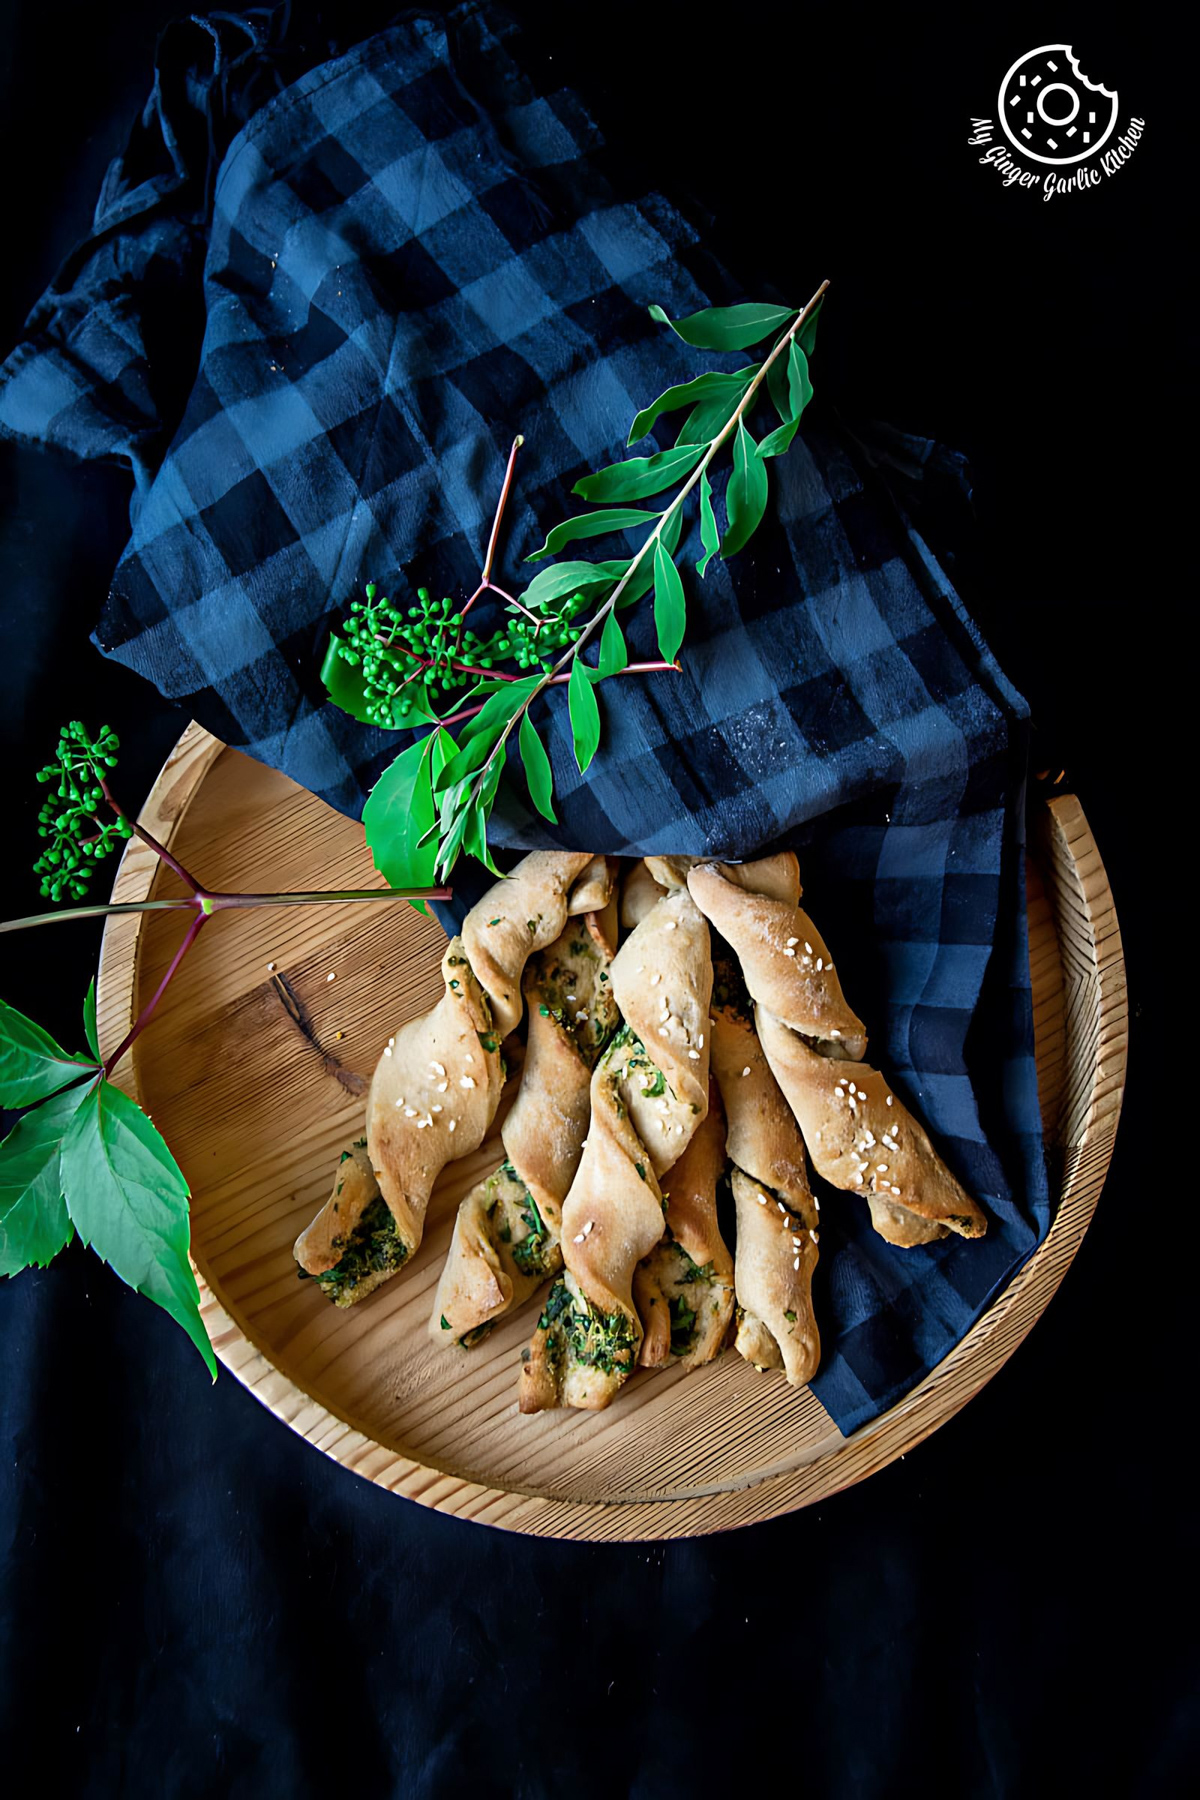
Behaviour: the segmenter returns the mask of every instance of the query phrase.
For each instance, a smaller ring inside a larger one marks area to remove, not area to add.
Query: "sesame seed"
[[[885,1104],[890,1107],[893,1103],[893,1096],[889,1095],[886,1098]]]
[[[582,1235],[586,1237],[594,1228],[594,1221],[589,1221],[584,1225]]]
[[[876,1166],[878,1172],[887,1172],[888,1165],[880,1164]]]
[[[384,1048],[383,1054],[387,1057],[391,1057],[393,1053],[391,1045]]]
[[[813,948],[810,942],[805,941],[804,946],[805,951],[810,957],[813,953]]]
[[[855,1185],[863,1185],[863,1174],[860,1172],[855,1175],[854,1179]]]
[[[476,1083],[473,1077],[464,1075],[460,1079],[460,1086],[466,1089],[475,1089]]]
[[[776,1203],[779,1211],[786,1216],[787,1209],[782,1202],[777,1201]]]
[[[330,971],[327,975],[327,982],[333,982],[335,978],[335,971]]]
[[[428,1118],[418,1120],[416,1128],[421,1129],[426,1128],[431,1125],[432,1120]]]
[[[815,1245],[819,1240],[817,1231],[811,1228],[810,1227],[809,1232],[810,1238]]]
[[[276,968],[276,964],[272,961],[266,965],[269,972],[274,972]]]
[[[448,1081],[442,1081],[437,1084],[436,1091],[445,1093],[448,1088]]]
[[[697,1039],[698,1046],[702,1049],[704,1045],[704,1034],[700,1034]]]
[[[891,1190],[894,1195],[899,1196],[901,1191],[899,1187],[893,1185]]]
[[[700,1053],[696,1050],[692,1049],[688,1051],[689,1060],[700,1060]]]
[[[664,929],[671,930],[675,929],[676,923],[674,920],[668,920],[664,922]]]
[[[830,1033],[830,1037],[834,1039],[839,1038],[841,1034],[840,1030],[836,1028],[831,1028]]]
[[[750,1066],[743,1067],[742,1076],[747,1077],[751,1074],[751,1070]]]
[[[817,972],[821,972],[823,968],[823,958],[818,957],[816,961],[816,968]]]
[[[793,1263],[794,1270],[798,1271],[800,1267],[800,1258],[798,1255],[794,1260],[794,1265]]]
[[[756,1197],[760,1205],[767,1205],[767,1198],[765,1194],[760,1193]]]
[[[413,1118],[417,1117],[416,1110],[410,1107],[404,1109],[406,1117]]]
[[[794,936],[787,939],[787,946],[790,947],[794,946],[801,940]]]
[[[651,985],[657,985],[661,980],[661,972],[655,972],[651,978]]]
[[[452,1133],[456,1130],[457,1121],[454,1118],[448,1121],[448,1131]]]
[[[444,1066],[440,1062],[432,1061],[430,1065],[432,1070],[436,1075],[444,1077],[446,1073]]]
[[[794,958],[796,954],[795,950],[791,948],[785,948],[784,954],[789,957]]]
[[[813,1196],[815,1210],[819,1213],[820,1209],[820,1204],[819,1199]]]
[[[675,1132],[677,1135],[681,1135],[683,1131],[683,1127],[682,1123],[676,1123],[675,1128]]]
[[[584,1234],[580,1233],[573,1238],[572,1242],[577,1244],[584,1242]]]

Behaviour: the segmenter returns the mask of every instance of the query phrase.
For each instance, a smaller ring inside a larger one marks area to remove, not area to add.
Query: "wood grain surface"
[[[328,1193],[340,1150],[362,1130],[362,1086],[388,1037],[438,998],[441,928],[405,904],[268,909],[219,914],[197,940],[151,1025],[115,1073],[165,1133],[192,1187],[192,1246],[205,1324],[222,1363],[279,1417],[333,1459],[395,1492],[446,1512],[537,1535],[622,1540],[687,1536],[748,1524],[805,1505],[860,1480],[918,1443],[968,1401],[1015,1349],[1052,1296],[1088,1225],[1111,1157],[1125,1075],[1127,1008],[1120,934],[1102,862],[1077,799],[1064,794],[1043,807],[1030,866],[1029,916],[1039,1082],[1061,1199],[1049,1237],[976,1326],[932,1374],[883,1417],[845,1438],[812,1394],[756,1372],[734,1353],[693,1375],[639,1373],[606,1413],[517,1416],[519,1353],[531,1330],[532,1308],[506,1321],[470,1353],[433,1346],[425,1332],[459,1197],[502,1157],[496,1128],[478,1152],[449,1167],[435,1190],[423,1245],[406,1270],[357,1307],[339,1310],[296,1274],[291,1244]],[[211,888],[269,891],[379,885],[357,823],[191,725],[171,755],[141,818]],[[98,981],[101,1047],[113,1049],[160,977],[183,931],[177,913],[110,921]],[[137,839],[127,844],[113,898],[169,897],[181,886]]]

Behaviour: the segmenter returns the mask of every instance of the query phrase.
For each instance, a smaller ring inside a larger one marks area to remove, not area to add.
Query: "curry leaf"
[[[635,417],[627,442],[631,444],[649,432],[661,414],[694,406],[698,403],[734,396],[734,402],[757,371],[757,365],[733,373],[711,372],[700,375],[689,382],[669,388]],[[687,442],[700,441],[693,438]]]
[[[704,554],[696,565],[697,572],[703,577],[710,558],[719,549],[719,535],[712,503],[712,489],[706,470],[701,478],[700,491],[700,532]]]
[[[100,1080],[89,1091],[68,1124],[61,1150],[62,1189],[71,1220],[78,1234],[128,1285],[156,1302],[184,1328],[216,1378],[216,1360],[199,1313],[197,1284],[188,1259],[189,1235],[188,1184],[160,1133],[137,1104],[107,1080]]]
[[[629,658],[623,632],[614,611],[608,614],[602,630],[599,657],[599,671],[602,676],[608,677],[619,673],[628,666]]]
[[[531,798],[538,811],[551,822],[557,822],[552,804],[553,784],[552,768],[546,751],[527,710],[522,717],[518,735],[518,743]]]
[[[594,756],[599,743],[600,733],[600,721],[599,710],[591,679],[592,673],[580,659],[576,658],[573,662],[568,685],[568,707],[573,736],[573,745],[577,764],[581,773],[585,772]]]
[[[654,614],[660,652],[664,660],[670,663],[675,661],[686,630],[686,600],[682,580],[674,563],[660,542],[655,549],[655,589]]]
[[[578,592],[586,592],[595,587],[610,585],[624,574],[629,565],[629,559],[593,563],[570,561],[556,564],[538,573],[520,597],[527,606],[554,601]]]
[[[807,359],[803,350],[793,340],[785,366],[782,357],[777,358],[768,373],[768,386],[783,423],[762,440],[758,447],[758,455],[763,458],[782,453],[790,446],[805,408],[812,397],[813,387],[809,377]],[[784,370],[785,374],[771,386],[777,370]]]
[[[757,453],[757,446],[743,423],[739,423],[733,454],[733,468],[726,491],[728,526],[720,547],[722,558],[728,559],[745,545],[762,519],[766,506],[768,487],[767,469]]]
[[[525,561],[535,561],[556,553],[570,542],[624,530],[650,521],[657,516],[654,512],[635,508],[611,508],[591,514],[579,515],[562,522],[551,530],[542,546],[526,557]]]
[[[60,1093],[23,1115],[0,1145],[0,1274],[11,1276],[27,1266],[45,1266],[72,1239],[73,1229],[63,1197],[59,1166],[61,1139],[88,1091],[82,1086]]]
[[[91,1059],[69,1055],[35,1022],[0,1000],[0,1105],[14,1109],[30,1105],[62,1089],[95,1066]]]
[[[443,728],[414,743],[400,753],[378,779],[363,809],[363,824],[374,864],[391,887],[430,886],[434,878],[437,853],[436,842],[421,842],[437,818],[432,784],[456,750],[454,738]],[[425,911],[424,902],[413,902],[419,911]]]
[[[679,449],[669,449],[647,457],[633,458],[609,466],[575,483],[572,492],[590,502],[605,503],[643,498],[660,492],[678,482],[695,466],[703,452],[703,445],[697,445]]]
[[[757,303],[745,303],[729,307],[709,307],[678,321],[672,321],[660,306],[651,304],[649,311],[654,320],[666,324],[690,346],[719,351],[730,351],[748,348],[770,335],[796,316],[797,309]]]

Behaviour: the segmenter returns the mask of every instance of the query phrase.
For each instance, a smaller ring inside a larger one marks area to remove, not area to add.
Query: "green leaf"
[[[552,529],[543,545],[524,559],[528,561],[536,561],[555,554],[570,542],[620,531],[651,521],[657,517],[655,512],[632,508],[611,508],[591,514],[578,515],[563,522]]]
[[[391,887],[428,886],[433,884],[437,850],[435,841],[425,846],[420,841],[436,820],[433,783],[457,748],[453,737],[443,728],[408,746],[394,760],[378,779],[364,807],[363,820],[367,842],[375,866]],[[415,900],[412,904],[424,913],[424,903]]]
[[[60,1090],[96,1065],[89,1059],[70,1056],[35,1022],[0,1000],[0,1105],[14,1109],[30,1105]]]
[[[757,370],[757,364],[745,369],[731,373],[707,372],[686,383],[671,387],[638,414],[633,423],[627,443],[631,444],[649,432],[661,414],[682,409],[704,401],[713,401],[733,395],[735,403]],[[688,443],[701,441],[690,437]]]
[[[582,479],[574,485],[572,492],[592,503],[624,501],[646,497],[660,492],[680,481],[696,464],[703,452],[703,445],[663,451],[647,457],[633,458],[612,465]]]
[[[798,428],[802,414],[813,394],[813,387],[809,376],[807,359],[803,350],[793,340],[785,366],[782,358],[777,359],[768,372],[768,386],[774,403],[783,423],[762,440],[758,447],[758,456],[764,458],[778,454],[788,449]],[[776,371],[783,371],[779,378]]]
[[[460,731],[458,753],[446,763],[434,782],[434,792],[445,792],[483,765],[504,727],[532,697],[543,677],[540,671],[530,676],[503,683],[485,702],[479,713],[463,725]]]
[[[438,876],[444,880],[449,876],[457,859],[469,821],[469,809],[464,806],[453,818],[438,843],[436,849]]]
[[[577,655],[573,662],[568,687],[568,703],[576,761],[581,773],[586,771],[598,747],[601,729],[599,710],[589,671]]]
[[[86,1040],[97,1063],[101,1061],[97,1032],[96,1013],[96,982],[93,976],[85,997],[83,1011],[84,1027]]]
[[[71,1239],[74,1231],[63,1198],[59,1167],[60,1147],[66,1128],[88,1092],[83,1086],[60,1093],[21,1117],[0,1146],[0,1274],[11,1276],[27,1266],[45,1266]]]
[[[491,807],[486,805],[482,794],[470,804],[467,810],[467,820],[463,838],[463,847],[467,853],[475,856],[494,876],[501,877],[501,872],[492,859],[486,836],[487,821]]]
[[[624,610],[648,593],[654,584],[654,563],[652,550],[642,556],[635,573],[617,603],[617,610]],[[682,532],[684,513],[683,507],[678,506],[668,514],[667,520],[655,542],[663,544],[668,554],[673,556],[678,547]]]
[[[685,342],[694,347],[722,351],[745,349],[763,340],[794,318],[798,309],[758,303],[746,303],[729,307],[709,307],[678,321],[672,321],[661,307],[651,304],[649,314],[659,322],[667,324]]]
[[[666,662],[674,662],[684,637],[686,626],[686,600],[682,580],[672,558],[666,552],[660,540],[655,548],[655,587],[654,614],[660,652]]]
[[[818,320],[824,303],[822,299],[796,334],[795,341],[807,356],[812,354],[814,349]]]
[[[519,749],[525,771],[531,799],[539,812],[551,822],[557,822],[552,804],[553,784],[552,768],[546,751],[527,710],[522,717],[518,735]]]
[[[198,1311],[198,1289],[188,1258],[190,1231],[187,1182],[160,1133],[141,1109],[113,1084],[103,1079],[92,1087],[70,1121],[61,1148],[61,1179],[69,1216],[80,1236],[127,1284],[154,1301],[184,1328],[216,1378],[216,1360]]]
[[[597,586],[611,586],[628,568],[630,559],[594,563],[571,561],[556,564],[539,572],[520,596],[525,605],[531,607],[544,601],[552,602],[577,592],[585,592]]]
[[[338,645],[344,641],[336,631],[331,634],[320,671],[321,679],[333,703],[360,722],[373,725],[380,724],[367,713],[367,697],[364,690],[361,666],[351,666],[338,652]],[[418,678],[405,689],[405,697],[411,704],[411,710],[402,718],[398,716],[393,702],[391,729],[413,728],[422,722],[435,722],[436,715],[429,706],[424,686]]]
[[[733,394],[698,404],[687,417],[677,437],[676,447],[698,444],[705,447],[720,435],[743,400],[748,381]],[[758,372],[756,367],[750,371],[751,377]]]
[[[601,634],[599,658],[599,673],[605,677],[618,674],[628,666],[629,658],[624,636],[614,610],[607,615]]]
[[[704,554],[696,565],[697,572],[703,577],[709,560],[719,547],[719,535],[712,503],[712,489],[706,470],[702,476],[700,487],[700,526],[701,538]]]
[[[721,545],[721,558],[728,559],[745,545],[762,519],[767,502],[768,480],[766,467],[757,454],[757,446],[743,423],[739,424],[733,455],[733,468],[726,491],[727,530]]]

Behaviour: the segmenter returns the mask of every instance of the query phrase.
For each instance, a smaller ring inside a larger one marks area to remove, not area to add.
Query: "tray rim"
[[[1060,1143],[1062,1196],[1048,1235],[979,1320],[934,1370],[889,1411],[844,1438],[830,1421],[832,1449],[816,1446],[809,1457],[737,1485],[616,1500],[566,1499],[502,1489],[429,1467],[373,1440],[281,1372],[234,1321],[196,1267],[202,1318],[216,1353],[226,1368],[277,1417],[332,1459],[379,1485],[442,1512],[530,1535],[590,1540],[644,1541],[705,1534],[779,1516],[852,1486],[917,1445],[965,1406],[1016,1350],[1054,1295],[1090,1223],[1112,1156],[1126,1076],[1128,1007],[1124,959],[1113,897],[1098,849],[1077,797],[1068,793],[1051,796],[1039,814],[1041,866],[1052,906],[1064,982],[1068,1067],[1074,1038],[1083,1030],[1096,1041],[1087,1083],[1065,1096]],[[225,745],[193,720],[167,758],[139,817],[167,847]],[[106,921],[97,986],[98,1022],[103,1046],[119,1043],[132,1016],[144,915],[125,915]],[[162,865],[137,838],[128,841],[113,885],[114,902],[147,896]],[[136,1056],[127,1053],[113,1074],[120,1085],[140,1100]]]

